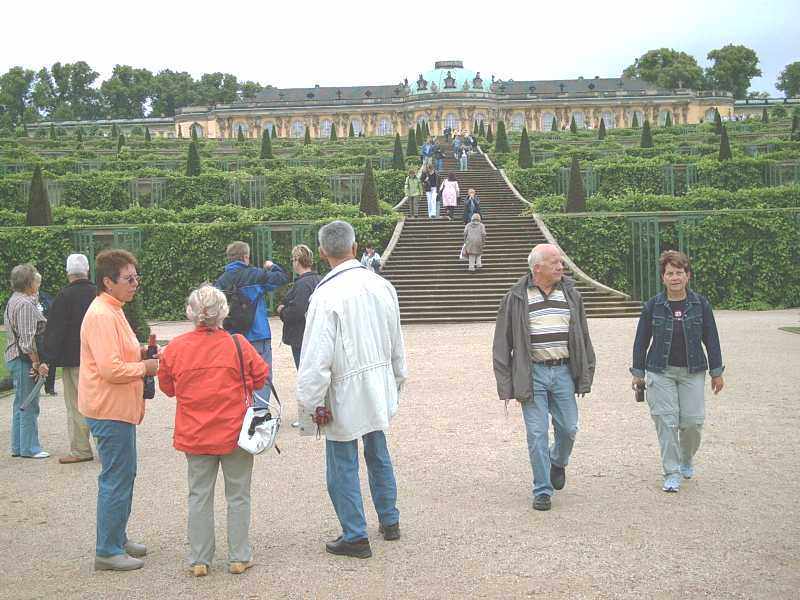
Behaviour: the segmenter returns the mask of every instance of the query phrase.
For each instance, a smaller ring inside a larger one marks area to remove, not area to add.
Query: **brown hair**
[[[454,173],[453,174],[452,172],[448,174],[448,180],[451,181],[456,181],[456,177]]]
[[[679,269],[683,269],[687,274],[691,272],[690,258],[685,254],[674,250],[668,250],[661,253],[660,258],[659,257],[660,272],[663,277],[668,264]]]
[[[310,248],[304,244],[300,244],[293,247],[291,254],[291,259],[299,264],[302,268],[312,268],[313,262],[313,254]]]
[[[107,277],[116,282],[122,269],[131,263],[138,271],[138,263],[134,255],[125,250],[110,249],[102,251],[98,254],[95,260],[95,277],[98,295],[105,290],[102,278]]]

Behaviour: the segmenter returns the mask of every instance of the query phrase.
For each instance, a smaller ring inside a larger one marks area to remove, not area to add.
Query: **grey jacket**
[[[529,402],[532,398],[532,379],[530,353],[530,339],[528,323],[528,304],[527,289],[531,276],[529,272],[517,281],[501,301],[497,317],[493,345],[493,364],[499,398],[503,400],[512,399]],[[569,365],[577,394],[590,393],[596,364],[595,353],[590,339],[584,306],[580,292],[576,289],[574,279],[563,277],[561,285],[570,308],[570,323],[568,337],[570,360]]]

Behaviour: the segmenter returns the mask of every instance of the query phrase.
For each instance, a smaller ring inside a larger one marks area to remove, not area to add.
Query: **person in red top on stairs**
[[[221,327],[229,311],[224,292],[207,284],[192,292],[187,303],[186,315],[195,325],[195,329],[172,340],[165,350],[158,371],[159,387],[168,396],[177,398],[173,445],[177,450],[185,452],[188,464],[190,565],[195,576],[206,575],[214,554],[214,525],[213,504],[214,486],[220,464],[223,471],[228,509],[228,524],[229,569],[231,573],[242,573],[251,565],[252,553],[248,537],[250,522],[250,486],[254,456],[237,447],[238,437],[247,407],[252,403],[252,392],[264,386],[269,372],[269,366],[245,337],[237,334],[244,368],[244,390],[238,352],[232,336]]]

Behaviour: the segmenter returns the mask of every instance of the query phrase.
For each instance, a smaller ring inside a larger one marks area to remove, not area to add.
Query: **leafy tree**
[[[770,113],[773,118],[778,118],[778,119],[786,117],[788,113],[786,109],[783,105],[776,105],[771,108]]]
[[[217,104],[227,104],[235,102],[239,97],[239,85],[236,76],[228,73],[215,72],[203,74],[200,79],[195,85],[197,100],[202,103],[210,105]]]
[[[417,142],[414,128],[409,128],[408,135],[406,153],[407,156],[417,156],[418,154]]]
[[[395,137],[393,153],[392,166],[393,169],[404,170],[405,168],[405,164],[402,147],[402,144],[399,133],[396,133]]]
[[[479,124],[479,127],[478,132],[480,136],[481,137],[485,137],[486,133],[483,120],[481,120]]]
[[[732,157],[731,149],[727,132],[726,128],[723,126],[721,129],[720,147],[719,154],[719,161],[730,160]]]
[[[40,113],[53,120],[96,119],[103,116],[100,92],[92,86],[100,74],[83,61],[72,63],[55,63],[49,68],[41,68],[37,74],[32,91],[33,104]]]
[[[719,112],[718,108],[715,108],[714,117],[714,122],[715,132],[717,135],[721,135],[723,127],[722,122],[721,116]]]
[[[632,128],[637,129],[639,128],[638,115],[635,111],[634,111],[632,119]]]
[[[667,112],[666,115],[665,120],[664,127],[671,127],[673,124],[672,119],[671,112]]]
[[[240,142],[245,142],[245,138],[242,126],[240,124],[237,128],[237,141]]]
[[[151,141],[151,135],[148,127],[145,127],[144,136],[144,140],[148,145]]]
[[[52,224],[52,217],[50,205],[45,184],[43,179],[41,167],[37,165],[34,171],[31,182],[28,208],[26,218],[26,224],[30,226],[47,226]]]
[[[192,141],[189,146],[187,157],[187,163],[186,176],[198,176],[201,172],[201,163],[196,141]]]
[[[350,138],[354,138],[355,136],[354,127],[352,121],[351,121],[349,125],[348,136]]]
[[[145,107],[153,92],[153,75],[148,69],[134,68],[128,65],[122,65],[116,64],[113,69],[111,77],[104,81],[100,87],[103,104],[110,118],[142,118],[145,113]]]
[[[586,212],[586,195],[581,175],[579,162],[577,156],[572,156],[569,177],[569,184],[567,193],[566,212]]]
[[[360,210],[364,215],[379,215],[381,212],[378,202],[378,193],[371,163],[371,160],[367,159],[365,167],[364,175],[361,193]]]
[[[304,143],[304,145],[311,145],[310,129],[308,126],[305,126]]]
[[[497,125],[497,133],[496,137],[495,148],[496,152],[501,153],[506,153],[510,152],[510,149],[505,126],[504,121],[500,120]]]
[[[696,59],[687,53],[668,48],[649,50],[623,71],[623,77],[640,78],[659,87],[671,89],[682,87],[697,89],[702,88],[703,80],[703,72]]]
[[[708,60],[714,61],[713,65],[707,69],[706,75],[708,80],[715,88],[732,92],[737,100],[745,98],[752,78],[761,76],[762,72],[758,66],[759,61],[756,52],[742,45],[729,44],[721,48],[710,51],[707,56]]]
[[[117,139],[117,154],[119,154],[125,144],[125,136],[122,134],[120,134]]]
[[[175,72],[166,68],[154,76],[152,84],[151,111],[152,116],[173,117],[177,108],[196,104],[200,101],[195,88],[195,81],[188,72]]]
[[[645,119],[643,124],[640,145],[641,148],[652,148],[654,147],[652,135],[649,120]]]
[[[337,141],[337,127],[335,123],[331,123],[330,136],[330,140],[333,141]]]
[[[486,135],[486,139],[489,144],[493,143],[494,139],[493,133],[492,131],[491,122],[487,127]]]
[[[523,126],[520,142],[519,150],[518,163],[521,168],[531,168],[533,164],[531,153],[529,137],[525,126]],[[499,131],[498,136],[499,138]]]
[[[604,140],[606,136],[606,131],[605,122],[603,118],[601,118],[598,130],[598,139],[600,140]]]
[[[262,140],[260,152],[260,159],[273,159],[272,149],[269,130],[265,129],[262,134]]]
[[[26,122],[33,121],[37,116],[33,107],[33,101],[31,87],[35,77],[34,71],[17,66],[12,68],[0,77],[0,106],[4,106],[10,122],[10,126],[25,125]]]
[[[559,128],[558,119],[554,116],[551,122],[551,131],[554,132],[558,132]]]
[[[49,138],[53,140],[57,139],[57,133],[54,125],[51,121],[49,128]]]
[[[761,120],[764,124],[769,122],[769,117],[768,112],[766,107],[764,107],[762,111],[762,115]]]
[[[577,126],[574,115],[571,116],[570,124],[569,128],[571,133],[576,134],[577,132]]]
[[[240,100],[247,101],[253,101],[256,97],[264,88],[260,83],[251,81],[247,81],[239,83],[238,94]]]
[[[787,65],[781,72],[775,85],[776,89],[783,91],[786,98],[788,98],[800,96],[800,61],[796,61]]]

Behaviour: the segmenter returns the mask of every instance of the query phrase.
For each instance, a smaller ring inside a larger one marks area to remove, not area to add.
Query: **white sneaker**
[[[36,454],[31,456],[30,458],[38,459],[42,459],[49,458],[50,456],[49,452],[44,451],[40,451],[40,452]]]
[[[680,475],[671,475],[665,478],[662,488],[663,491],[668,492],[674,493],[679,491],[680,485]]]

